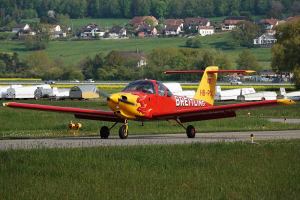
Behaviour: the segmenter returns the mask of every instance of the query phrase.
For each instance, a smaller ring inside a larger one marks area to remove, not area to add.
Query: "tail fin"
[[[215,90],[216,86],[217,78],[217,73],[208,73],[208,71],[218,71],[218,67],[216,66],[210,66],[206,68],[204,72],[201,80],[199,83],[199,85],[196,93],[194,97],[195,99],[202,100],[206,102],[211,105],[215,104],[214,103]]]
[[[215,104],[214,103],[214,99],[216,91],[217,74],[220,73],[237,73],[242,74],[249,73],[253,73],[256,71],[250,70],[221,70],[216,66],[210,66],[205,69],[205,71],[201,70],[191,70],[179,71],[175,70],[167,71],[163,72],[166,74],[189,74],[200,73],[204,73],[200,82],[196,93],[194,97],[195,99],[204,101],[211,105]]]

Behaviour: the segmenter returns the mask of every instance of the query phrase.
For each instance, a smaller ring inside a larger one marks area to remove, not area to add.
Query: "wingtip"
[[[290,99],[280,99],[276,101],[278,102],[278,103],[286,105],[291,105],[296,104],[295,101],[294,101]]]
[[[247,70],[244,72],[249,73],[255,73],[257,71],[253,70]]]

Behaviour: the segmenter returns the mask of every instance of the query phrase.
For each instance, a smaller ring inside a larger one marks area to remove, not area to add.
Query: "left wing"
[[[213,119],[225,118],[230,117],[236,117],[235,110],[246,109],[265,106],[269,106],[281,104],[287,105],[292,104],[296,103],[295,102],[289,99],[281,99],[279,100],[270,100],[255,102],[244,103],[234,104],[215,106],[202,107],[195,109],[196,108],[187,109],[183,111],[176,112],[176,111],[169,113],[166,114],[153,116],[154,118],[159,119],[166,119],[164,120],[173,119],[177,119],[181,121],[182,122],[197,121]]]
[[[111,111],[96,110],[92,109],[87,109],[71,107],[52,106],[50,105],[32,104],[24,103],[10,102],[6,102],[8,103],[3,103],[3,106],[10,107],[28,109],[57,112],[70,113],[75,114],[73,115],[77,118],[86,119],[97,120],[106,121],[119,122],[123,122],[124,120],[118,117]]]

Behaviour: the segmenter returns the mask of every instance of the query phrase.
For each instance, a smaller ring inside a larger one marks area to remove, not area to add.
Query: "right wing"
[[[116,122],[123,122],[124,120],[115,115],[114,112],[110,111],[97,110],[91,109],[87,109],[71,107],[52,106],[50,105],[32,104],[24,103],[10,102],[6,102],[8,103],[3,103],[3,106],[17,108],[28,109],[44,111],[60,112],[67,113],[73,113],[76,118],[85,119]]]
[[[294,104],[294,101],[293,101],[289,99],[282,99],[278,100],[269,100],[254,102],[241,103],[224,105],[212,106],[193,108],[180,111],[174,111],[172,112],[154,116],[157,119],[163,120],[178,119],[182,122],[199,121],[204,120],[217,119],[230,117],[234,117],[236,116],[235,111],[237,110],[254,108],[259,107],[276,105],[281,104],[285,105]]]

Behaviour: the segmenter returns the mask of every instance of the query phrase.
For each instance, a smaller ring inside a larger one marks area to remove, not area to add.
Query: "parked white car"
[[[233,80],[229,82],[231,83],[229,84],[234,85],[242,85],[242,82],[237,80]]]

